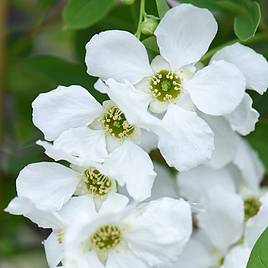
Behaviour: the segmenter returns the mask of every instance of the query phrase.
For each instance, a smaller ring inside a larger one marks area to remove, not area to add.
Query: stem
[[[135,36],[139,39],[140,39],[141,33],[141,25],[143,21],[143,19],[145,12],[145,0],[141,0],[140,5],[139,20],[136,33],[135,32]]]
[[[223,44],[216,47],[212,49],[203,56],[201,60],[203,63],[207,63],[210,59],[217,51],[226,46],[231,45],[237,42],[239,42],[245,45],[248,45],[260,42],[266,40],[268,40],[268,36],[267,33],[259,33],[255,35],[255,36],[250,39],[246,41],[242,41],[238,39],[235,39]]]

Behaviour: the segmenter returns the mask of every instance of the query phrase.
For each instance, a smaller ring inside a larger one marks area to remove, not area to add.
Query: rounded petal
[[[223,188],[220,187],[216,188],[210,188],[211,190],[205,195],[201,201],[201,203],[204,207],[204,211],[197,215],[198,220],[200,228],[203,230],[210,239],[214,247],[224,252],[234,243],[240,239],[243,230],[244,212],[243,200],[238,194],[231,192],[225,191]]]
[[[126,208],[127,204],[129,203],[129,199],[125,196],[117,193],[113,193],[112,195],[111,193],[103,203],[99,211],[99,213],[117,213],[121,211]]]
[[[188,171],[178,173],[177,178],[177,182],[180,194],[187,199],[192,201],[199,202],[204,194],[209,190],[214,187],[221,187],[227,191],[235,192],[235,184],[233,175],[230,169],[227,167],[219,169],[214,169],[209,167],[203,166],[199,166],[199,167],[192,169]]]
[[[193,101],[199,110],[207,114],[212,115],[224,115],[232,112],[239,105],[242,100],[244,96],[245,90],[245,79],[243,75],[235,65],[222,61],[213,61],[210,65],[196,72],[192,79],[188,80],[184,83],[184,88],[188,90]]]
[[[226,120],[230,123],[232,129],[242,135],[247,135],[255,129],[255,124],[258,122],[259,114],[252,106],[253,102],[251,98],[248,94],[245,94],[245,95],[242,101],[232,113],[228,114],[225,116]]]
[[[159,142],[158,146],[162,154],[169,165],[174,167],[180,171],[187,170],[196,166],[210,159],[214,146],[213,132],[211,130],[204,120],[199,117],[195,112],[185,110],[175,105],[171,104],[168,109],[162,121],[163,126],[166,130],[159,134]]]
[[[149,199],[153,200],[157,199],[161,197],[168,197],[177,198],[178,196],[178,188],[177,190],[175,175],[171,173],[171,171],[166,167],[155,162],[154,166],[157,176],[154,183],[152,190],[151,198]]]
[[[206,165],[215,168],[220,168],[231,162],[234,158],[237,151],[238,145],[238,136],[231,128],[224,118],[220,117],[206,116],[202,114],[202,118],[208,123],[214,134],[215,145],[215,149],[210,160]]]
[[[70,251],[69,249],[64,251],[64,264],[63,268],[82,268],[93,267],[103,268],[107,267],[103,265],[103,264],[99,259],[95,251],[87,251],[81,252],[81,248],[74,250],[73,252],[72,248]]]
[[[66,203],[71,197],[75,191],[76,188],[79,181],[77,177],[77,173],[70,169],[60,164],[51,162],[41,162],[28,165],[21,171],[16,181],[17,191],[19,197],[25,197],[31,200],[36,207],[43,210],[54,211],[61,209],[64,203]]]
[[[162,265],[167,266],[176,261],[190,237],[192,230],[192,225],[191,210],[189,204],[182,199],[178,200],[169,198],[164,198],[150,202],[140,208],[137,212],[137,216],[133,219],[132,228],[126,235],[126,240],[130,249],[142,260],[151,266],[158,266]]]
[[[166,102],[162,102],[158,100],[155,98],[156,99],[152,99],[151,103],[150,101],[149,110],[153,113],[158,114],[162,114],[166,111],[168,107],[168,103]]]
[[[67,202],[59,212],[59,213],[61,217],[65,223],[66,226],[70,226],[70,228],[77,223],[82,224],[80,223],[85,223],[92,220],[93,219],[95,219],[97,214],[94,201],[92,196],[88,195],[84,195],[82,196],[76,196],[71,198],[69,202]]]
[[[265,193],[260,200],[262,204],[260,210],[257,215],[249,219],[246,224],[245,229],[245,243],[249,248],[253,247],[259,237],[264,231],[268,226],[268,220],[267,216],[268,210],[268,193]]]
[[[124,267],[133,268],[148,268],[148,265],[147,265],[139,258],[129,250],[125,250],[121,252],[120,251],[116,252],[111,252],[108,257],[105,267],[106,268],[126,268]]]
[[[232,63],[239,68],[246,78],[246,85],[248,89],[256,90],[259,94],[263,94],[267,90],[268,84],[268,63],[264,56],[256,52],[252,49],[246,46],[242,45],[238,43],[232,44],[234,45],[227,46],[220,50],[212,57],[212,61],[217,60],[224,60],[228,62]]]
[[[148,153],[149,153],[153,150],[157,149],[158,138],[157,135],[152,132],[141,129],[140,136],[140,142],[138,144],[140,147]]]
[[[168,61],[173,68],[181,67],[192,63],[196,63],[206,52],[215,36],[217,31],[217,24],[212,14],[206,9],[202,9],[189,4],[181,4],[169,10],[159,24],[155,32],[157,38],[157,42],[160,50],[160,54]]]
[[[43,242],[46,256],[49,267],[57,267],[57,266],[63,259],[63,245],[60,243],[59,242],[55,233],[53,232],[52,232],[47,239]]]
[[[94,86],[95,89],[100,92],[104,94],[106,94],[108,90],[108,88],[104,81],[103,80],[99,78],[95,83]]]
[[[121,186],[126,185],[129,194],[137,201],[141,201],[149,197],[150,197],[152,187],[156,174],[154,171],[152,162],[148,154],[135,144],[126,140],[123,144],[116,149],[108,156],[103,165],[103,170],[105,174],[107,174],[113,178],[118,181]]]
[[[170,70],[171,68],[169,64],[161,55],[158,55],[152,60],[151,65],[152,69],[154,72],[158,72],[162,70]]]
[[[239,169],[243,179],[250,188],[254,189],[258,189],[259,186],[264,176],[265,172],[265,168],[258,155],[250,146],[247,142],[247,141],[241,138],[237,141],[238,147],[235,157],[233,162],[238,168]]]
[[[127,80],[134,84],[138,82],[144,77],[152,75],[152,71],[149,62],[147,52],[143,44],[132,34],[126,31],[110,30],[94,35],[90,41],[86,44],[86,56],[87,72],[91,75],[105,79],[113,78],[122,82]]]
[[[182,267],[189,268],[207,268],[213,266],[212,255],[204,245],[198,241],[193,239],[192,238],[186,246],[178,260],[175,265],[171,266],[174,268]],[[194,258],[193,256],[194,253]]]
[[[249,248],[244,247],[240,246],[235,246],[237,247],[232,248],[230,252],[228,253],[224,259],[224,264],[219,268],[245,268],[247,265],[250,255],[251,249]]]
[[[64,223],[58,214],[54,212],[49,212],[38,209],[29,199],[22,197],[15,197],[15,198],[11,200],[11,201],[5,209],[5,212],[7,212],[14,215],[22,215],[38,225],[39,227],[44,228],[62,228],[64,224]]]
[[[45,148],[45,153],[50,157],[57,161],[60,160],[65,160],[73,164],[84,166],[91,164],[93,162],[102,162],[107,155],[106,145],[106,141],[104,132],[99,130],[94,130],[87,127],[82,127],[78,128],[72,128],[63,132],[54,142],[53,144],[47,142],[39,141],[37,143]]]
[[[50,141],[55,139],[64,131],[73,128],[87,125],[94,121],[102,111],[101,105],[92,97],[88,91],[80,86],[73,85],[68,87],[62,86],[57,87],[56,89],[49,92],[40,94],[32,103],[33,111],[33,122],[44,134],[46,139]]]

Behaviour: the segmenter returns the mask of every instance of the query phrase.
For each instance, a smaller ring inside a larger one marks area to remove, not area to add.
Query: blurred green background
[[[87,76],[84,62],[86,42],[97,32],[109,29],[122,29],[135,33],[138,25],[140,0],[10,0],[0,0],[0,268],[47,267],[43,251],[40,242],[47,236],[48,232],[40,229],[23,217],[13,216],[4,213],[3,209],[16,194],[15,181],[18,173],[27,163],[41,161],[46,159],[42,151],[34,142],[43,136],[33,125],[31,119],[31,103],[40,92],[45,92],[55,88],[59,84],[63,85],[80,84],[89,90],[100,101],[107,98],[93,89],[94,78]],[[268,58],[268,1],[234,0],[187,0],[179,2],[186,2],[209,8],[215,15],[219,24],[219,32],[211,47],[216,48],[222,45],[238,39],[254,48]],[[255,132],[247,138],[257,150],[268,169],[268,94],[260,95],[250,92],[254,99],[254,106],[261,114],[261,119]],[[146,0],[146,13],[158,17],[165,11],[165,1]],[[156,54],[155,42],[153,37],[142,35],[141,38],[149,50],[151,57]],[[177,2],[172,0],[168,3],[172,5]]]

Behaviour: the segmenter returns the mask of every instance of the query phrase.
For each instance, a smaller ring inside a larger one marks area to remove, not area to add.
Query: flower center
[[[103,125],[105,131],[112,136],[116,138],[122,139],[123,138],[128,137],[134,133],[135,127],[132,125],[128,123],[124,114],[120,109],[115,106],[112,107],[108,109],[108,110],[103,117],[101,121]]]
[[[174,73],[166,70],[160,70],[162,71],[156,73],[151,79],[150,84],[150,89],[156,99],[162,102],[170,101],[174,100],[178,97],[181,92],[181,81],[179,77]]]
[[[257,198],[253,197],[249,197],[244,200],[244,209],[245,219],[247,220],[252,217],[256,215],[259,211],[261,206],[261,202]]]
[[[101,197],[107,194],[112,188],[112,181],[109,177],[104,175],[94,168],[90,168],[85,170],[84,173],[85,178],[84,181],[89,192],[93,195],[98,196],[96,197]]]
[[[118,226],[116,225],[104,225],[100,227],[99,227],[91,237],[91,242],[94,248],[100,251],[103,251],[108,250],[114,248],[120,243],[122,239],[122,235],[120,230]]]

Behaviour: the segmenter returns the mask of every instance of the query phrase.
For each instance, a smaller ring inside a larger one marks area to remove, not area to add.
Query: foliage
[[[247,265],[247,268],[264,268],[268,267],[268,257],[267,253],[268,241],[268,229],[266,229],[262,234],[256,243],[251,253],[249,261]]]

